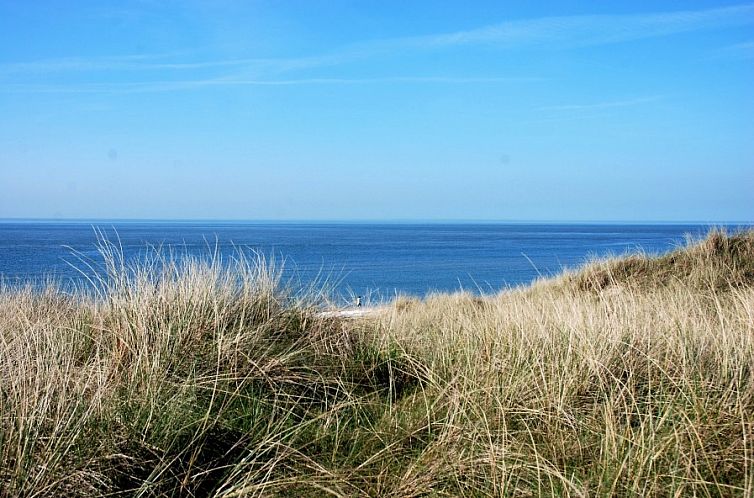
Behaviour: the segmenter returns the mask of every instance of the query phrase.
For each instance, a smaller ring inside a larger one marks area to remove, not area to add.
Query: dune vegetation
[[[553,279],[483,297],[470,294],[433,295],[421,300],[403,297],[360,319],[320,313],[318,298],[285,288],[278,271],[258,256],[240,254],[234,261],[182,260],[158,255],[133,267],[121,259],[115,244],[103,243],[106,267],[86,290],[5,286],[0,292],[0,496],[571,496],[754,496],[754,231],[729,235],[715,231],[704,240],[659,257],[637,255],[596,262]]]

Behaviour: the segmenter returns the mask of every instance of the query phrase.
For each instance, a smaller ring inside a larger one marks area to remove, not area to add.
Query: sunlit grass
[[[92,282],[99,292],[6,288],[0,294],[0,493],[4,496],[271,496],[754,496],[754,233],[726,236],[716,231],[700,244],[660,258],[635,257],[592,264],[581,271],[484,298],[469,294],[435,295],[422,300],[402,298],[374,315],[348,320],[318,313],[317,303],[281,283],[280,271],[258,255],[241,253],[232,261],[178,259],[158,255],[133,267],[122,259],[116,246],[103,240],[104,271]]]

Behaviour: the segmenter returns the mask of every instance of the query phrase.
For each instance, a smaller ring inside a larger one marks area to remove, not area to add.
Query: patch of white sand
[[[384,308],[360,308],[356,309],[336,310],[323,311],[317,314],[318,316],[323,317],[356,318],[374,315],[384,310]]]

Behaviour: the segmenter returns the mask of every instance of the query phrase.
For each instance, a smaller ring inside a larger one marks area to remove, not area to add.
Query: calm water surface
[[[149,245],[164,245],[192,255],[206,256],[215,243],[224,259],[232,256],[240,247],[255,249],[284,262],[285,279],[292,276],[304,283],[327,275],[341,293],[389,297],[398,293],[424,295],[432,291],[450,291],[462,288],[478,292],[493,292],[506,287],[529,283],[540,275],[547,276],[582,264],[590,258],[641,250],[652,253],[668,251],[683,243],[686,236],[700,237],[710,229],[708,225],[448,224],[251,223],[227,222],[0,222],[0,273],[6,282],[36,281],[51,275],[69,281],[82,278],[72,264],[83,267],[72,254],[72,249],[88,257],[97,259],[95,227],[105,230],[113,241],[118,234],[126,258],[136,258]]]

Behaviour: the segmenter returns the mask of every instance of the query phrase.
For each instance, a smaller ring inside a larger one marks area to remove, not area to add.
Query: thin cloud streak
[[[171,53],[149,54],[129,54],[113,56],[67,57],[52,59],[46,59],[28,62],[13,62],[0,65],[0,74],[5,75],[17,73],[79,72],[106,71],[125,69],[148,69],[161,67],[163,63],[155,63],[151,61],[170,58],[180,54],[171,51]]]
[[[611,44],[698,31],[749,25],[754,24],[754,3],[729,7],[656,13],[615,15],[584,15],[549,17],[510,21],[465,31],[369,41],[342,47],[328,54],[288,58],[248,58],[185,62],[168,60],[177,54],[155,54],[102,57],[75,57],[27,62],[8,63],[0,65],[0,75],[48,72],[79,72],[172,70],[179,71],[234,68],[248,72],[255,76],[337,65],[378,56],[389,56],[409,50],[418,51],[477,45],[486,45],[504,49],[527,48],[549,48],[566,49]]]
[[[754,24],[754,3],[729,7],[699,10],[689,10],[660,13],[620,15],[586,15],[551,17],[506,22],[470,30],[444,34],[403,38],[385,42],[387,45],[428,49],[469,45],[491,45],[502,48],[541,47],[574,48],[610,44],[666,36],[696,31],[742,26]]]
[[[573,111],[594,110],[615,108],[630,107],[660,100],[664,97],[661,96],[648,96],[637,98],[622,100],[583,104],[569,104],[553,106],[546,106],[538,108],[539,111],[553,111],[557,112],[564,111]]]
[[[733,50],[745,50],[749,51],[754,50],[754,41],[748,41],[750,42],[745,42],[732,45],[728,47],[726,47],[726,49]]]
[[[12,63],[0,65],[0,75],[30,73],[71,72],[145,71],[164,70],[174,70],[179,71],[224,68],[241,68],[261,70],[286,71],[341,64],[351,58],[346,54],[341,54],[294,58],[249,58],[191,62],[151,62],[157,59],[169,58],[169,55],[157,54],[153,55],[131,55],[104,57],[75,57],[28,62]]]
[[[146,93],[187,90],[214,87],[232,87],[255,86],[263,87],[313,85],[364,85],[385,83],[450,84],[494,84],[516,82],[530,82],[543,81],[545,78],[529,77],[490,77],[396,76],[394,77],[364,78],[313,78],[270,80],[236,79],[218,79],[150,82],[140,83],[111,83],[89,84],[55,85],[15,84],[0,86],[0,93],[29,93],[50,94],[73,93],[111,93],[116,94],[139,93]]]
[[[741,58],[745,59],[754,58],[754,41],[748,41],[727,46],[717,51],[716,56],[723,58]]]

